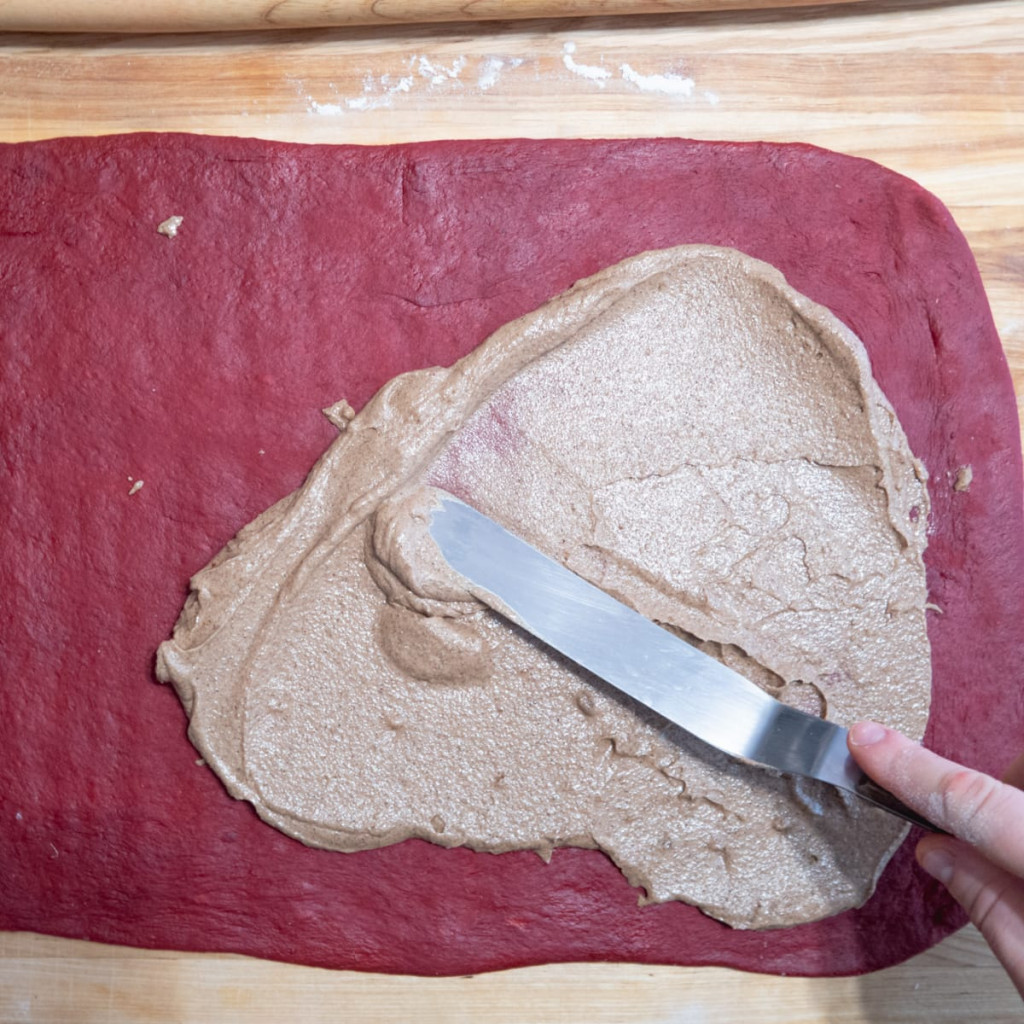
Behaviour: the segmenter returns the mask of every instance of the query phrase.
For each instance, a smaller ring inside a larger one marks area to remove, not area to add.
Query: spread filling
[[[924,565],[928,503],[924,472],[871,372],[863,344],[829,312],[794,291],[775,269],[729,249],[686,246],[637,256],[604,270],[495,334],[451,368],[412,372],[393,379],[355,417],[343,401],[326,412],[341,432],[300,489],[255,519],[196,577],[172,639],[160,646],[157,676],[175,686],[191,718],[190,738],[234,796],[251,801],[264,820],[306,843],[341,851],[365,850],[414,837],[491,852],[576,846],[602,849],[649,901],[682,900],[737,928],[769,928],[814,920],[863,903],[906,829],[896,819],[822,784],[783,776],[718,755],[546,648],[473,599],[448,569],[424,529],[435,486],[457,494],[598,586],[740,672],[782,701],[842,724],[872,717],[921,738],[931,695]]]

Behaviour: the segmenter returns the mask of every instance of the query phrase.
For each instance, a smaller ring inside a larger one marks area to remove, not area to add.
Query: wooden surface
[[[796,10],[506,23],[148,38],[0,35],[0,141],[141,130],[182,130],[302,141],[375,143],[448,137],[671,135],[710,139],[802,140],[876,160],[925,184],[950,207],[977,257],[1020,396],[1024,395],[1024,4],[1016,0],[968,3],[861,3]],[[470,978],[428,979],[324,972],[235,957],[142,952],[33,936],[0,935],[0,1022],[241,1021],[446,1021],[784,1022],[1008,1021],[1024,1019],[1021,1002],[976,933],[969,929],[901,967],[857,979],[768,978],[722,970],[603,965],[549,966]]]
[[[841,1024],[848,1022],[889,1022],[1003,1024],[1024,1019],[1021,1003],[977,932],[970,928],[902,967],[855,979],[780,978],[715,969],[648,967],[623,964],[552,965],[466,977],[437,979],[334,972],[225,955],[183,956],[15,934],[0,937],[0,1021],[57,1024],[236,1024],[316,1024],[341,1021],[362,1024],[733,1024]]]
[[[141,5],[137,0],[3,0],[0,4],[0,31],[93,31],[152,32],[250,30],[452,21],[575,17],[595,15],[639,14],[810,6],[817,0],[283,0],[149,0]],[[864,0],[828,0],[832,3],[850,3]]]

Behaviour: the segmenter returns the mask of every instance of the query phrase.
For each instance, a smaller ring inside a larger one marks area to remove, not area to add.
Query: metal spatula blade
[[[430,522],[429,532],[451,568],[470,583],[469,589],[480,600],[562,654],[704,742],[731,756],[784,772],[817,779],[846,790],[906,820],[935,832],[938,828],[866,777],[847,752],[847,729],[781,703],[736,672],[682,640],[559,564],[466,503],[442,492]]]

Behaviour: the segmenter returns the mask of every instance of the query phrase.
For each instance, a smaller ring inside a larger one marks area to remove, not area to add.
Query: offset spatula
[[[848,752],[846,729],[781,703],[736,672],[677,637],[557,563],[480,512],[441,491],[439,502],[432,515],[429,532],[451,568],[471,583],[471,592],[486,604],[568,658],[704,742],[736,758],[784,772],[818,779],[847,791],[903,819],[935,832],[940,830],[862,774]]]

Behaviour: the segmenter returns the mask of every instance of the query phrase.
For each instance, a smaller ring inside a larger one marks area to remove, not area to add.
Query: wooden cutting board
[[[857,3],[829,8],[494,24],[166,37],[0,36],[0,140],[137,130],[184,130],[305,141],[375,143],[446,137],[674,135],[701,138],[800,140],[878,160],[929,187],[949,206],[977,256],[1019,395],[1024,395],[1024,32],[1024,7],[1016,0],[969,3]],[[720,970],[591,965],[550,966],[469,978],[430,979],[335,973],[233,957],[151,953],[32,936],[0,935],[0,1021],[316,1021],[320,1020],[421,1021],[737,1021],[1019,1020],[1020,1002],[977,934],[969,929],[902,967],[857,979],[768,978]]]

